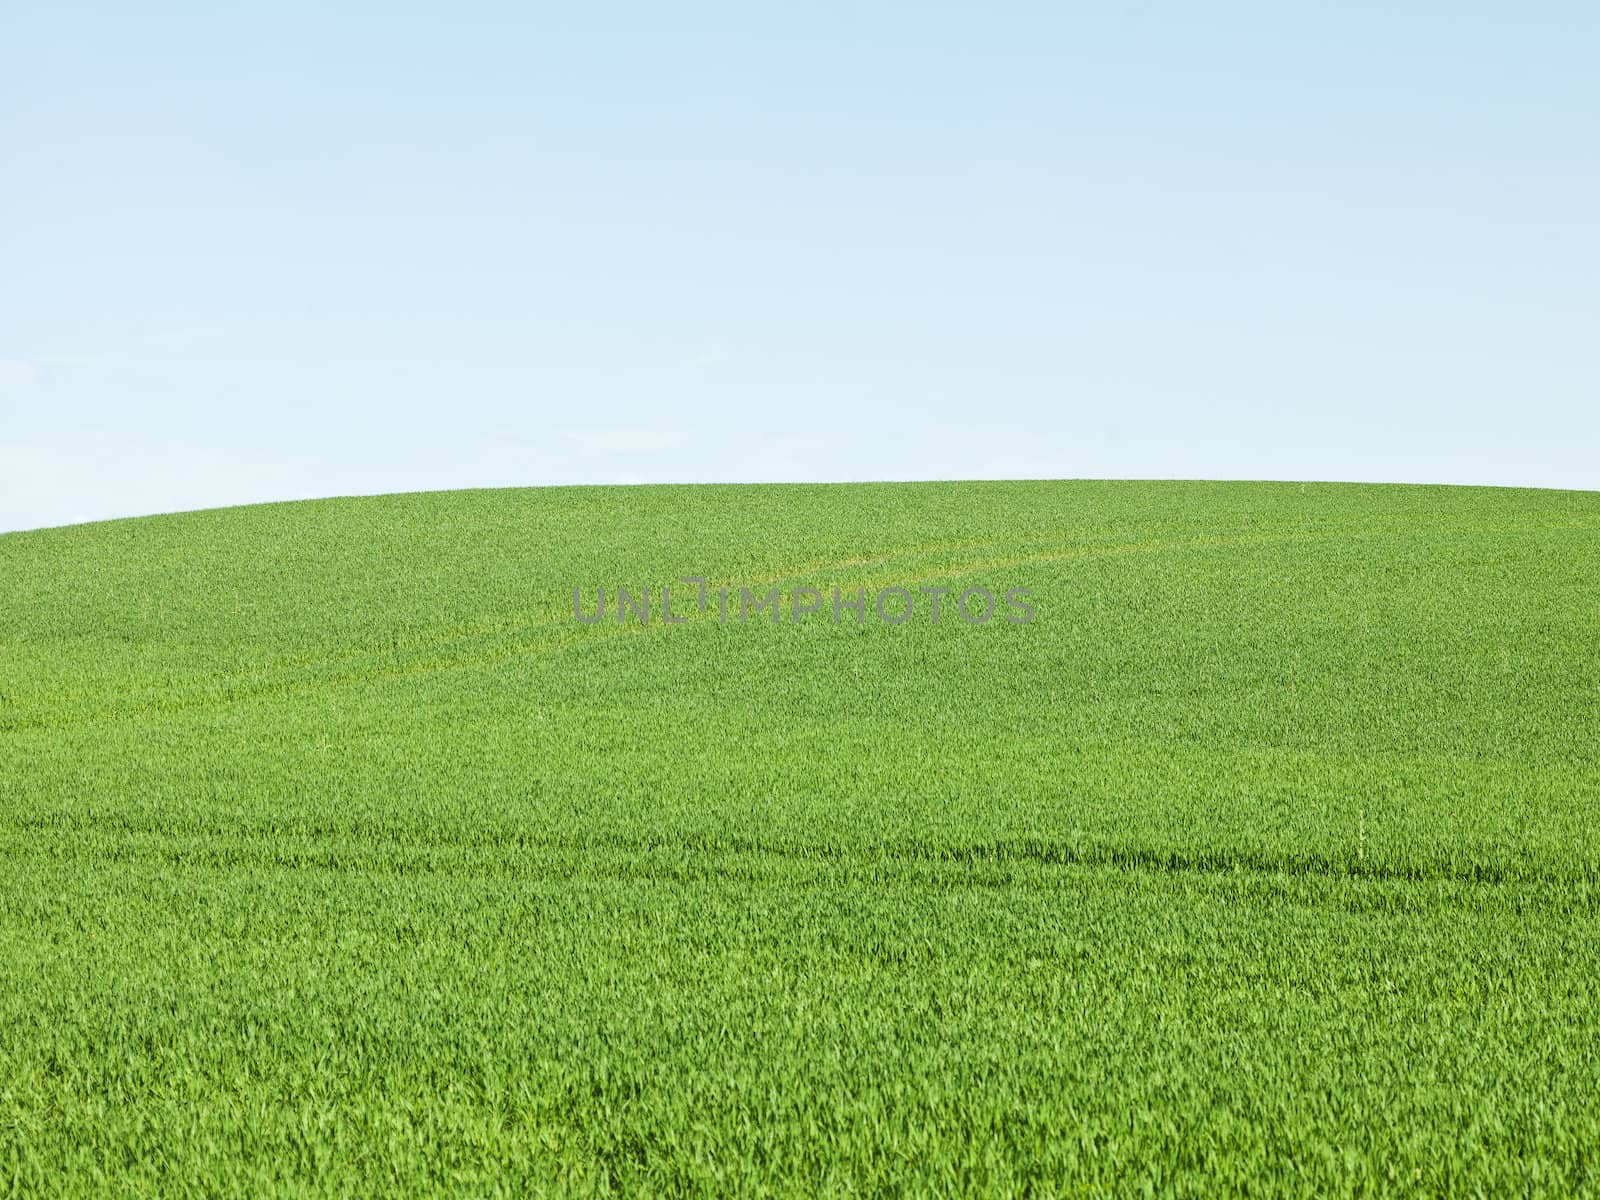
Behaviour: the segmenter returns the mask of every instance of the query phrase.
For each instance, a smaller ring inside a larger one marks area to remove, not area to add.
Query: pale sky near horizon
[[[511,4],[55,4],[19,0],[0,11],[0,530],[261,500],[471,486],[657,481],[1045,477],[1348,479],[1600,488],[1600,6],[1592,3],[1279,5],[1231,3]]]

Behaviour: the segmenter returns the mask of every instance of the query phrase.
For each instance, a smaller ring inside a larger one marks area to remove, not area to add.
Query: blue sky
[[[1274,5],[1225,3],[973,4],[97,5],[19,1],[0,13],[0,530],[265,499],[449,487],[583,482],[1081,476],[1352,479],[1600,487],[1600,7],[1591,3]]]

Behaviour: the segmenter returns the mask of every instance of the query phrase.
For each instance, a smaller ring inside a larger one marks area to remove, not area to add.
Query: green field
[[[1600,1194],[1600,493],[1326,484],[1042,482],[496,490],[256,506],[0,536],[0,1194],[787,1194]],[[657,587],[687,574],[750,589],[1030,588],[1032,623],[830,618],[736,623],[694,610],[682,625],[575,621],[572,589]]]

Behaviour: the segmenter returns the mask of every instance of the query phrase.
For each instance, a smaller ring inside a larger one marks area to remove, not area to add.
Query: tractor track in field
[[[530,881],[589,878],[673,882],[706,880],[828,884],[897,880],[953,887],[1013,886],[1055,876],[1065,883],[1077,869],[1158,876],[1346,881],[1352,884],[1551,889],[1550,903],[1600,915],[1600,861],[1556,866],[1540,859],[1453,860],[1438,856],[1358,858],[1354,852],[1132,845],[1093,839],[1029,837],[968,841],[815,842],[700,833],[591,836],[534,831],[504,831],[474,839],[440,829],[357,829],[330,831],[269,830],[243,825],[201,829],[133,828],[45,820],[10,821],[0,827],[0,860],[118,863],[220,871],[319,871],[401,877],[424,875]]]

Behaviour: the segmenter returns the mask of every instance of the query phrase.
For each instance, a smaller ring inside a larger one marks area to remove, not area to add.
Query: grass
[[[1596,1194],[1600,1175],[1600,493],[1304,484],[1079,482],[563,489],[439,493],[259,506],[0,536],[0,1190],[16,1194],[838,1194]],[[1030,588],[1034,622],[787,620],[576,622],[572,589],[657,588],[686,574],[736,589]]]

